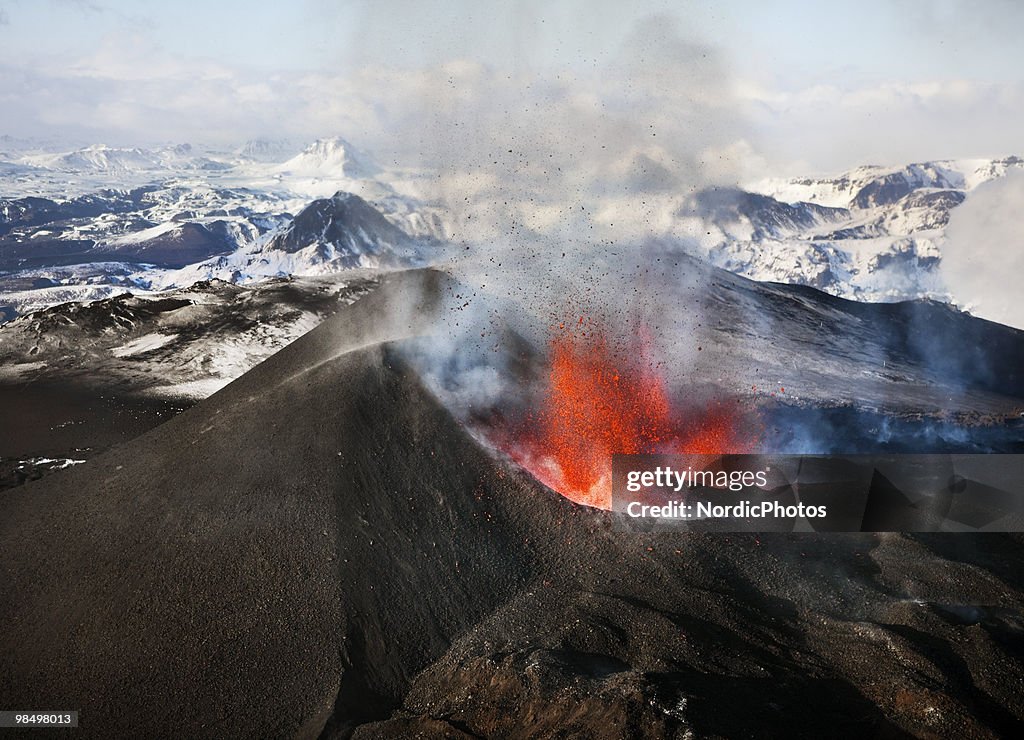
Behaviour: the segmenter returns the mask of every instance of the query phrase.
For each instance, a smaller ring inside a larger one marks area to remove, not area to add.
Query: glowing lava
[[[738,421],[736,413],[721,405],[684,416],[672,407],[664,382],[648,350],[650,339],[642,333],[615,349],[605,333],[593,328],[582,317],[574,328],[557,327],[550,343],[550,371],[544,407],[532,420],[535,432],[515,445],[511,455],[547,485],[578,503],[611,509],[611,454],[693,453],[706,454],[744,451],[748,446],[737,433]]]

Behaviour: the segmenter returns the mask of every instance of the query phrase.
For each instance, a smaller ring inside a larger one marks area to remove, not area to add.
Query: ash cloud
[[[666,203],[713,182],[733,182],[741,164],[728,154],[745,129],[732,92],[728,68],[712,47],[685,36],[673,16],[653,16],[637,23],[625,44],[592,70],[503,71],[473,62],[456,62],[423,77],[411,111],[398,111],[396,132],[413,131],[413,135],[393,137],[406,150],[395,155],[439,174],[426,190],[452,206],[455,238],[469,241],[524,232],[557,235],[568,241],[634,239],[665,231]]]
[[[704,267],[688,259],[682,268],[678,258],[684,244],[662,240],[678,201],[694,190],[718,183],[734,183],[741,165],[734,145],[747,128],[733,94],[730,69],[713,47],[686,35],[676,17],[660,15],[638,21],[624,44],[608,53],[589,70],[554,68],[531,69],[526,59],[517,69],[499,69],[471,61],[452,62],[435,71],[417,73],[401,84],[416,92],[383,113],[390,122],[390,157],[435,175],[408,185],[448,206],[452,239],[458,244],[443,264],[460,286],[451,295],[444,336],[424,340],[411,353],[432,390],[463,417],[534,405],[543,387],[547,346],[554,327],[584,319],[624,344],[612,349],[626,356],[640,331],[649,333],[650,362],[671,370],[670,386],[681,386],[699,347]],[[379,156],[387,142],[374,142]]]
[[[446,267],[452,277],[439,330],[411,344],[405,350],[433,393],[462,420],[488,423],[494,413],[521,420],[542,406],[548,382],[550,341],[565,335],[599,335],[608,342],[609,354],[627,371],[638,364],[664,380],[671,393],[697,404],[710,400],[718,390],[698,387],[703,369],[700,347],[710,343],[703,315],[711,267],[686,255],[678,243],[660,240],[599,245],[573,251],[554,238],[535,236],[525,239],[503,239],[470,248]]]

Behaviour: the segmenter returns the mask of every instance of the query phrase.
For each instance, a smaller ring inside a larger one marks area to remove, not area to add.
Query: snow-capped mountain
[[[219,279],[244,283],[271,277],[324,275],[359,268],[377,268],[422,265],[438,254],[441,245],[435,239],[410,236],[382,214],[379,210],[355,194],[338,192],[332,198],[314,200],[285,226],[255,241],[252,246],[175,271],[169,271],[151,280],[151,288],[184,287],[197,280]]]
[[[952,160],[908,165],[895,168],[861,167],[837,177],[762,181],[741,189],[715,189],[699,192],[684,201],[674,215],[673,235],[691,238],[697,252],[718,266],[754,279],[808,285],[844,297],[867,301],[912,299],[921,297],[948,298],[937,272],[951,211],[964,202],[979,185],[1024,165],[1024,159],[1010,157],[996,160]]]
[[[393,195],[382,170],[368,154],[359,150],[340,137],[321,139],[307,145],[284,139],[253,139],[236,148],[194,146],[188,143],[153,147],[117,147],[99,144],[82,147],[57,146],[52,143],[0,139],[0,197],[42,196],[57,199],[90,194],[103,189],[128,189],[142,186],[172,183],[231,188],[247,188],[270,192],[287,192],[304,198],[325,197],[341,189],[376,198]]]
[[[346,193],[311,202],[294,217],[284,209],[290,202],[248,192],[208,190],[204,193],[186,189],[170,188],[120,192],[61,202],[38,198],[0,202],[0,322],[61,302],[103,299],[127,289],[142,291],[183,288],[199,280],[221,279],[237,283],[291,275],[320,275],[358,267],[369,268],[421,264],[438,250],[437,240],[407,234],[362,197]]]
[[[396,258],[400,260],[415,258],[415,240],[389,221],[377,210],[357,195],[339,192],[329,199],[316,200],[300,212],[288,226],[274,235],[267,243],[267,249],[295,253],[313,248],[322,260],[336,259],[346,266],[368,266],[365,262]]]
[[[178,267],[232,251],[290,220],[290,210],[303,203],[283,196],[251,190],[177,185],[159,186],[155,185],[125,190],[104,190],[93,194],[60,200],[36,197],[0,199],[0,271],[10,273],[28,269],[95,262],[124,261]]]
[[[305,147],[283,140],[255,139],[231,151],[179,145],[152,149],[93,146],[45,152],[27,142],[10,140],[0,161],[0,321],[65,300],[94,300],[128,288],[138,291],[183,288],[197,280],[221,279],[240,283],[286,275],[314,275],[352,268],[420,264],[451,236],[451,211],[443,204],[407,193],[430,193],[430,178],[412,171],[385,170],[343,138],[322,138]],[[950,216],[980,185],[1024,167],[1022,158],[1009,157],[990,160],[946,160],[895,167],[861,167],[835,177],[766,180],[741,187],[711,188],[678,199],[664,198],[665,237],[689,244],[695,253],[718,266],[753,279],[811,286],[842,297],[871,301],[923,298],[952,299],[938,274]]]
[[[186,286],[197,280],[220,279],[242,282],[286,275],[323,274],[349,268],[416,264],[437,245],[433,235],[443,230],[437,209],[420,214],[418,202],[378,186],[374,190],[387,196],[373,205],[360,196],[343,192],[313,201],[286,188],[224,186],[219,172],[213,178],[178,178],[128,189],[109,188],[65,198],[28,196],[0,200],[0,321],[63,301],[103,299],[127,288],[142,291]],[[308,163],[316,161],[326,170],[351,156],[348,146],[333,140],[318,142],[299,157]],[[107,171],[103,179],[117,181],[120,176]],[[356,185],[360,182],[341,178],[343,182]]]
[[[95,145],[63,153],[28,154],[19,159],[18,163],[44,169],[66,171],[74,173],[97,172],[120,174],[180,169],[219,170],[229,169],[230,165],[195,153],[189,143],[155,149],[119,148],[102,145]]]
[[[298,177],[334,179],[341,178],[361,179],[372,177],[380,173],[380,169],[366,154],[359,151],[345,140],[339,137],[316,140],[300,153],[276,167],[279,173]]]
[[[899,167],[862,166],[836,177],[780,179],[766,179],[752,185],[750,189],[767,194],[788,202],[809,202],[827,206],[865,208],[877,205],[893,204],[912,191],[926,189],[969,191],[986,181],[1005,175],[1009,169],[1024,166],[1024,160],[1015,156],[997,159],[949,160],[912,164]]]

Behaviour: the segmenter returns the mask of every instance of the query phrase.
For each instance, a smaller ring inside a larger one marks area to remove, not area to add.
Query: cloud
[[[5,109],[5,133],[26,137],[42,133],[87,142],[135,145],[171,141],[233,145],[256,136],[304,139],[341,134],[389,164],[430,168],[437,177],[414,183],[426,195],[469,205],[458,212],[464,234],[550,228],[560,222],[568,232],[613,239],[630,229],[658,232],[666,202],[705,184],[728,184],[769,175],[837,172],[864,163],[891,164],[946,157],[1002,155],[1022,150],[1018,123],[1024,115],[1024,83],[936,79],[912,82],[895,79],[852,85],[839,80],[787,89],[738,79],[720,49],[690,34],[673,15],[643,17],[586,63],[561,66],[548,55],[545,63],[532,64],[532,54],[576,36],[550,36],[542,45],[532,35],[551,32],[525,18],[520,40],[504,57],[479,54],[479,42],[438,22],[430,49],[444,60],[418,66],[356,63],[363,55],[350,50],[348,63],[315,71],[258,71],[227,61],[185,55],[183,48],[163,48],[141,26],[123,24],[82,54],[54,54],[0,65],[0,97]],[[393,32],[382,10],[366,21],[371,43]]]
[[[1024,20],[1024,6],[1017,0],[897,0],[892,6],[908,32],[950,39],[962,38],[968,35],[976,35],[993,39],[1016,39],[1020,23]]]
[[[996,82],[955,79],[935,79],[913,82],[888,81],[853,87],[822,85],[784,91],[749,85],[741,86],[739,94],[754,129],[758,131],[766,146],[762,152],[777,173],[804,174],[841,171],[862,164],[892,164],[948,158],[1005,156],[1022,150],[1019,122],[1024,113],[1024,84],[1018,81]]]
[[[665,211],[656,203],[712,181],[734,180],[742,164],[732,160],[747,132],[732,90],[730,71],[714,49],[684,34],[673,17],[657,16],[638,21],[623,44],[590,69],[511,69],[461,57],[418,69],[377,66],[326,72],[265,74],[179,55],[159,47],[143,33],[109,35],[91,53],[72,59],[52,59],[34,69],[8,67],[0,78],[0,98],[13,101],[11,121],[23,136],[41,128],[73,134],[81,139],[133,144],[171,140],[233,144],[258,135],[304,138],[342,134],[389,164],[426,169],[436,176],[417,181],[423,195],[452,203],[464,238],[510,233],[516,229],[546,230],[555,223],[612,238],[629,228],[656,231]]]
[[[1024,210],[1024,171],[1014,170],[1003,177],[979,186],[963,204],[952,211],[942,251],[941,274],[954,299],[977,316],[1019,328],[1024,330],[1024,305],[1021,301],[1020,281],[1024,271],[1024,238],[1021,233],[1019,214]]]
[[[729,149],[747,130],[733,95],[729,71],[713,49],[684,35],[672,17],[659,16],[640,21],[619,51],[592,72],[566,70],[511,72],[463,60],[409,75],[373,74],[360,80],[357,88],[377,90],[386,130],[398,161],[414,162],[438,173],[437,187],[454,209],[465,236],[545,229],[553,221],[561,224],[567,235],[612,238],[640,230],[658,232],[664,224],[646,221],[660,218],[664,210],[654,204],[659,198],[672,198],[716,179],[733,180],[739,164],[729,167]]]
[[[93,2],[89,0],[49,0],[54,6],[61,6],[70,7],[84,13],[102,13],[109,12],[109,8],[101,3]]]

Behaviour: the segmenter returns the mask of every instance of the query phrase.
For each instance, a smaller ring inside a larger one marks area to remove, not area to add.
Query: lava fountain
[[[645,331],[638,331],[625,340],[615,338],[583,317],[571,325],[561,324],[553,328],[549,346],[550,368],[541,408],[532,413],[514,443],[506,447],[513,458],[545,484],[579,504],[611,509],[611,454],[629,454],[684,453],[711,454],[749,451],[754,444],[736,407],[720,401],[686,412],[672,405],[660,365],[652,359],[651,338]]]

